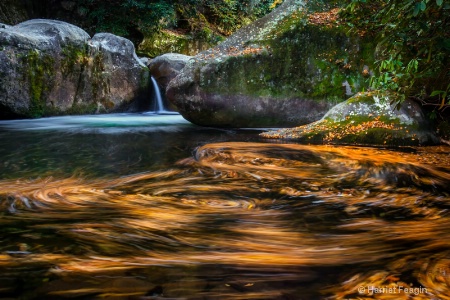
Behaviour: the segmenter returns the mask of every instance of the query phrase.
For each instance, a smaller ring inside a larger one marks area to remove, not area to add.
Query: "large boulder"
[[[293,128],[276,130],[263,133],[260,135],[266,138],[294,140],[300,142],[326,144],[343,144],[381,146],[410,146],[439,144],[440,140],[429,127],[420,106],[411,100],[406,100],[398,106],[393,104],[398,102],[395,96],[370,92],[368,93],[359,93],[346,101],[335,106],[320,120],[310,124]]]
[[[52,20],[35,19],[24,22],[17,25],[0,29],[0,118],[29,117],[36,117],[63,114],[73,114],[122,111],[136,109],[141,98],[146,97],[148,81],[148,69],[136,57],[133,44],[128,40],[109,34],[97,34],[92,38],[82,29],[64,22]]]
[[[199,125],[226,127],[280,127],[297,126],[318,120],[334,105],[345,100],[365,85],[366,78],[371,74],[370,66],[373,62],[373,48],[370,41],[365,41],[357,34],[349,35],[347,25],[339,23],[338,9],[319,5],[313,1],[286,0],[281,6],[268,15],[239,31],[221,44],[194,57],[175,79],[171,81],[167,89],[168,99],[177,106],[180,113],[188,120]]]

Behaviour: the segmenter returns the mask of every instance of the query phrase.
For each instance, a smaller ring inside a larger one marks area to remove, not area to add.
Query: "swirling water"
[[[259,139],[256,131],[223,130],[197,127],[174,116],[122,115],[70,117],[0,122],[0,298],[17,299],[414,299],[450,299],[450,166],[444,164],[450,152],[448,147],[429,148],[430,156],[423,156],[420,149],[393,150],[357,147],[318,146],[281,143]]]

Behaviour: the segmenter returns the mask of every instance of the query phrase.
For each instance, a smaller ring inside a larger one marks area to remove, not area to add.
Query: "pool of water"
[[[260,130],[224,130],[194,126],[177,115],[120,114],[116,115],[68,117],[0,122],[0,298],[18,299],[385,299],[446,299],[450,293],[450,213],[450,166],[421,160],[421,150],[411,148],[395,150],[361,147],[303,145],[263,140],[257,136]],[[450,147],[438,147],[431,150],[436,159],[449,157]]]

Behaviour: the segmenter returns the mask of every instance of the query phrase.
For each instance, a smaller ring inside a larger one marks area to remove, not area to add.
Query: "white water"
[[[158,114],[167,112],[164,107],[164,105],[161,94],[159,88],[159,87],[154,77],[152,75],[151,78],[154,94],[153,92],[154,104],[154,113],[156,113]]]
[[[163,114],[161,115],[150,112],[141,114],[124,113],[76,116],[65,116],[34,119],[18,120],[4,120],[0,121],[0,129],[28,131],[39,130],[52,130],[90,133],[94,132],[103,133],[140,132],[171,131],[177,131],[181,128],[194,126],[187,121],[180,115],[174,112],[168,112],[174,115]]]

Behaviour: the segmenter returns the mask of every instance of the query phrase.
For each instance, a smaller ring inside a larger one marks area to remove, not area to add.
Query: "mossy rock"
[[[24,22],[14,26],[0,28],[0,118],[38,117],[71,114],[102,113],[136,110],[144,107],[140,104],[148,100],[148,91],[149,75],[148,68],[140,62],[135,53],[133,44],[129,40],[109,34],[96,34],[92,39],[82,28],[60,21],[39,19]]]
[[[396,102],[395,95],[383,95],[376,93],[360,93],[346,101],[335,106],[320,120],[304,126],[267,132],[260,134],[265,138],[294,140],[300,142],[324,144],[342,144],[384,146],[409,146],[438,144],[439,140],[428,125],[420,107],[417,103],[407,100],[402,103],[399,110],[392,103]]]
[[[334,105],[347,99],[356,92],[366,88],[367,81],[374,59],[374,48],[371,41],[365,40],[358,35],[348,35],[349,28],[338,20],[338,9],[331,6],[310,7],[310,3],[305,1],[287,0],[278,8],[268,15],[241,30],[219,45],[194,57],[169,85],[167,91],[168,99],[176,105],[183,116],[194,123],[206,126],[231,127],[281,127],[302,125],[318,120]],[[321,21],[316,20],[317,15]]]
[[[29,11],[26,6],[27,6],[25,1],[11,0],[2,0],[0,3],[0,23],[10,24],[14,25],[24,21],[30,18]]]

